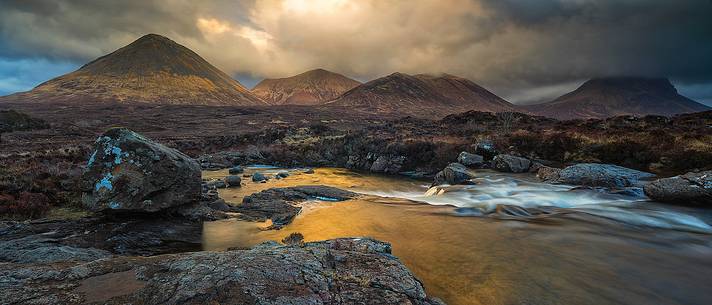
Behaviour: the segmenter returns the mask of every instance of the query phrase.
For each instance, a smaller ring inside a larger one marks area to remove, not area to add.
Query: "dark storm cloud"
[[[708,0],[618,0],[552,0],[530,1],[506,0],[308,0],[202,1],[175,0],[97,1],[10,1],[0,2],[0,59],[16,61],[31,58],[82,63],[109,52],[149,32],[163,34],[193,49],[219,67],[243,80],[292,75],[316,67],[324,67],[362,80],[375,78],[395,71],[410,73],[447,72],[467,77],[516,102],[547,100],[575,87],[587,78],[611,75],[669,76],[681,87],[683,93],[705,95],[712,80],[712,2]]]

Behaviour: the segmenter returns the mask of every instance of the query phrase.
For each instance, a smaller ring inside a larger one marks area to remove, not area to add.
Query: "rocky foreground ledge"
[[[249,250],[238,250],[223,252],[199,252],[143,257],[111,257],[85,262],[65,262],[50,264],[0,263],[0,304],[86,304],[90,303],[113,304],[445,304],[427,296],[421,283],[391,253],[390,244],[362,237],[338,239],[287,246],[272,242],[263,243]]]

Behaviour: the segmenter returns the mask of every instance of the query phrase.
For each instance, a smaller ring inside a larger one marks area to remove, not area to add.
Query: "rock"
[[[237,166],[230,168],[229,171],[228,171],[230,175],[234,175],[239,174],[244,172],[244,169],[240,166]]]
[[[382,156],[378,156],[369,169],[371,172],[382,173],[396,174],[400,171],[406,159],[404,156],[380,155]]]
[[[213,189],[226,188],[227,186],[226,182],[220,179],[215,179],[217,180],[212,180],[207,182],[206,185],[208,189]]]
[[[457,163],[450,163],[448,166],[436,174],[432,186],[447,184],[453,185],[458,184],[467,184],[474,176],[464,165]]]
[[[331,187],[321,186],[297,186],[299,187],[277,188],[269,189],[244,197],[241,204],[231,207],[231,211],[241,213],[239,217],[244,220],[257,221],[264,221],[271,218],[273,224],[271,228],[279,228],[291,222],[301,209],[298,205],[300,202],[311,199],[331,201],[341,201],[356,197],[355,193],[350,192]]]
[[[241,185],[241,180],[240,176],[234,175],[230,175],[225,178],[225,182],[226,182],[228,187],[240,187]]]
[[[91,211],[122,211],[153,212],[198,201],[201,193],[201,167],[194,160],[180,152],[152,141],[125,128],[112,128],[97,139],[95,149],[88,162],[86,170],[82,178],[82,187],[84,191],[83,202]]]
[[[252,181],[255,182],[263,182],[267,180],[267,176],[266,178],[262,173],[256,172],[252,175]]]
[[[527,172],[531,165],[531,161],[525,158],[509,155],[503,154],[499,154],[501,155],[496,155],[492,161],[492,165],[493,169],[504,172],[521,173]]]
[[[484,160],[491,160],[497,155],[497,151],[493,142],[494,141],[488,140],[481,140],[476,143],[474,148],[475,150],[475,154],[483,156]]]
[[[484,163],[484,159],[481,155],[472,154],[464,151],[459,154],[458,159],[458,163],[462,164],[467,167],[472,168],[481,168]]]
[[[285,171],[279,171],[276,175],[276,177],[283,178],[285,178],[289,176],[289,172]]]
[[[620,188],[636,186],[641,186],[641,180],[653,178],[653,174],[610,164],[582,163],[567,167],[560,171],[558,182],[566,184],[599,187],[611,187]]]
[[[227,205],[224,199],[218,199],[216,200],[211,202],[207,204],[210,208],[215,210],[222,211],[229,211],[230,207],[231,206]]]
[[[649,183],[644,186],[644,191],[647,196],[656,201],[679,204],[698,205],[702,205],[712,207],[712,171],[704,171],[697,173],[688,173],[683,175],[667,178],[659,179]]]
[[[107,251],[93,248],[82,248],[66,245],[58,244],[54,239],[37,235],[32,235],[22,238],[4,241],[0,241],[0,261],[28,264],[29,263],[53,263],[67,261],[78,261],[85,262],[110,257],[111,253]]]
[[[313,174],[315,173],[314,169],[310,168],[305,170],[302,172],[305,174]]]
[[[272,242],[263,243],[247,250],[184,253],[146,257],[115,257],[84,263],[25,265],[13,263],[0,264],[0,282],[3,288],[3,303],[14,304],[49,304],[180,304],[400,304],[426,305],[445,304],[428,296],[420,281],[397,259],[391,253],[391,246],[387,243],[367,238],[341,238],[332,240],[305,243],[303,247],[283,245]]]
[[[536,173],[537,177],[541,180],[545,182],[555,182],[559,180],[559,175],[561,171],[561,169],[545,166],[541,165],[543,166],[540,166]]]

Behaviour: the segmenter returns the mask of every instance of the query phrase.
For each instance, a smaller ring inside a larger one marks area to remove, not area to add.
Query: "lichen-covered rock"
[[[435,175],[434,180],[432,186],[435,186],[444,184],[448,184],[452,185],[469,183],[470,179],[474,178],[474,176],[464,165],[457,163],[450,163],[449,165]]]
[[[582,163],[567,167],[560,171],[558,182],[566,184],[599,187],[611,187],[620,188],[638,186],[642,184],[641,180],[653,178],[653,174],[623,167],[610,164]]]
[[[201,190],[201,168],[193,159],[174,149],[161,145],[125,128],[112,128],[96,140],[95,149],[88,161],[82,184],[84,193],[83,202],[90,210],[97,211],[112,210],[117,211],[153,212],[193,202],[200,198]]]
[[[459,154],[458,159],[458,163],[462,164],[467,167],[472,168],[481,168],[484,164],[484,157],[479,155],[470,153],[464,151]]]
[[[667,178],[659,179],[645,185],[644,190],[645,194],[652,199],[657,201],[680,204],[703,205],[712,207],[712,171],[705,171],[697,173],[688,173],[683,175]]]
[[[251,249],[220,252],[198,252],[146,257],[115,257],[86,263],[25,265],[10,263],[0,264],[0,285],[3,289],[2,303],[15,304],[85,304],[90,303],[113,304],[349,304],[402,304],[425,305],[445,304],[438,300],[428,297],[422,284],[398,259],[390,254],[390,244],[367,238],[341,238],[332,240],[306,243],[303,247],[281,245],[274,242],[263,243]]]
[[[493,169],[504,172],[521,173],[527,172],[531,165],[532,164],[530,160],[525,158],[509,155],[501,154],[494,157],[492,161],[492,165]]]

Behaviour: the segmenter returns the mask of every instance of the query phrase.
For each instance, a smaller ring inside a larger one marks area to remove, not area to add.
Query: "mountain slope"
[[[165,37],[154,34],[148,34],[126,46],[86,64],[76,71],[45,82],[30,91],[10,96],[6,99],[23,101],[102,102],[144,102],[160,104],[242,105],[264,105],[265,103],[251,93],[239,83],[189,49]]]
[[[575,90],[547,103],[527,106],[525,108],[536,114],[562,119],[589,118],[603,118],[621,115],[631,115],[640,116],[652,114],[669,116],[675,114],[696,112],[710,110],[711,108],[680,95],[667,78],[617,77],[591,79]]]
[[[417,75],[413,76],[401,73],[394,73],[387,76],[370,81],[347,92],[337,99],[327,104],[333,106],[349,107],[361,111],[371,113],[384,113],[421,116],[443,115],[470,110],[477,110],[494,112],[507,111],[514,109],[512,105],[481,87],[468,80],[450,75],[437,76],[425,75]]]
[[[267,79],[263,80],[252,89],[252,93],[259,97],[269,104],[276,105],[292,104],[295,105],[316,105],[325,103],[338,97],[345,92],[361,84],[361,83],[345,76],[322,69],[315,69],[291,77],[274,79]]]

